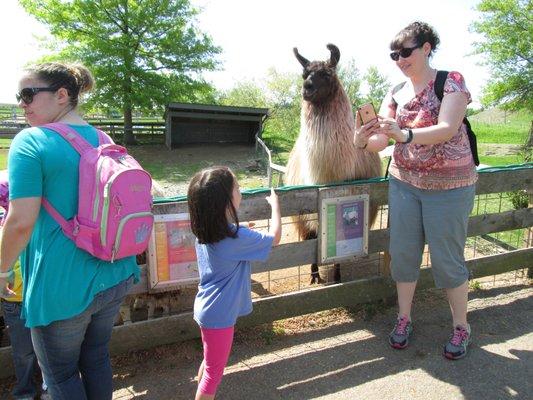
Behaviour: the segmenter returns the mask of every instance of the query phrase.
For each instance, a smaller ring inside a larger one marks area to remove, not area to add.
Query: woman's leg
[[[420,268],[424,246],[424,236],[421,205],[418,194],[419,190],[412,186],[391,178],[389,184],[390,251],[391,257],[391,275],[396,282],[400,317],[407,316],[411,320],[411,309],[413,297],[419,275]]]
[[[68,400],[75,399],[83,400],[87,399],[85,389],[82,382],[78,365],[82,343],[91,318],[93,302],[86,310],[77,316],[66,320],[56,321],[46,326],[31,328],[32,342],[49,392],[54,400]]]
[[[224,370],[228,360],[233,340],[234,327],[218,329],[207,329],[201,328],[202,338],[204,350],[203,372],[198,387],[195,400],[209,400],[214,399],[217,388],[222,378]]]
[[[425,231],[430,250],[433,276],[437,287],[445,288],[452,313],[453,327],[449,342],[444,347],[444,355],[451,359],[459,359],[466,355],[468,346],[471,340],[471,331],[467,321],[468,285],[469,272],[465,266],[464,251],[467,236],[468,218],[473,206],[475,194],[475,185],[471,186],[438,192],[429,195],[423,205]],[[442,218],[443,214],[447,218]]]
[[[459,325],[466,327],[468,326],[467,319],[468,288],[468,280],[458,287],[454,288],[450,288],[446,289],[446,291],[451,310],[452,315],[453,325],[455,327]]]
[[[407,316],[410,322],[411,318],[411,313],[412,303],[417,283],[416,281],[414,282],[396,282],[398,301],[399,310],[398,314],[401,318],[401,316]]]
[[[112,373],[109,351],[108,347],[111,336],[115,318],[119,311],[120,306],[126,295],[133,285],[133,276],[117,285],[102,292],[95,296],[95,305],[96,309],[91,317],[91,321],[87,328],[80,352],[79,365],[83,383],[88,400],[111,400],[113,392]]]

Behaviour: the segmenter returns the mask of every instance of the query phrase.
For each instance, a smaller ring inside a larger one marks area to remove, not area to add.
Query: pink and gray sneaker
[[[455,360],[463,358],[467,352],[467,348],[471,341],[471,333],[470,324],[465,327],[461,325],[457,325],[454,329],[449,341],[444,347],[443,355],[447,358],[451,360]]]
[[[389,335],[389,343],[393,348],[398,349],[405,349],[408,345],[408,339],[413,330],[412,323],[405,314],[397,319],[395,326],[391,333]]]

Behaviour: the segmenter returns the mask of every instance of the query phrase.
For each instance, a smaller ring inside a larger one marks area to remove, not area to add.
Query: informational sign
[[[197,282],[199,278],[196,260],[195,243],[195,237],[190,228],[190,222],[188,213],[182,213],[178,214],[166,214],[154,216],[154,226],[148,250],[148,264],[150,285],[152,289],[159,288],[170,285],[183,284],[188,284]]]
[[[368,194],[355,195],[339,197],[329,197],[322,196],[320,202],[320,245],[319,251],[321,263],[334,262],[350,259],[357,256],[363,256],[368,254],[368,230],[369,208],[369,198]]]

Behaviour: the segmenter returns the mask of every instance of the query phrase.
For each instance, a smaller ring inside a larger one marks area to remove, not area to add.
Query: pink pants
[[[204,367],[204,371],[198,387],[198,391],[203,394],[214,395],[221,381],[225,367],[227,363],[232,346],[234,331],[233,327],[218,329],[211,329],[201,328],[204,358],[203,363]]]

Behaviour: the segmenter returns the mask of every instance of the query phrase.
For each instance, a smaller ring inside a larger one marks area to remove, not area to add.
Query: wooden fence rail
[[[164,144],[165,140],[165,122],[138,122],[134,121],[132,131],[137,141],[142,144]],[[109,134],[115,142],[122,142],[124,131],[124,123],[98,120],[99,121],[87,121],[91,124]],[[29,126],[23,122],[0,122],[0,137],[8,138],[12,138],[21,130]]]
[[[352,306],[389,297],[394,294],[394,282],[387,276],[375,276],[348,282],[335,284],[258,299],[254,300],[254,313],[239,320],[238,327],[251,326],[337,307]],[[200,332],[190,313],[190,312],[115,327],[111,343],[111,353],[115,355],[132,350],[143,349],[198,337]],[[530,240],[523,249],[467,260],[467,266],[472,272],[474,279],[520,269],[533,267],[533,245]],[[317,262],[317,240],[308,240],[302,242],[288,243],[274,247],[266,263],[252,263],[252,273],[271,271]],[[533,208],[531,204],[529,208],[472,216],[469,221],[468,236],[475,236],[521,228],[531,228],[533,224]],[[533,191],[533,168],[481,172],[476,190],[477,195],[491,194],[519,190]],[[316,213],[318,209],[318,188],[304,188],[278,192],[283,217],[299,215],[303,212]],[[269,218],[270,211],[264,199],[265,193],[244,196],[238,217],[243,221],[262,220]],[[369,256],[385,251],[388,247],[389,229],[376,229],[369,232]],[[373,183],[363,183],[370,194],[371,203],[382,205],[387,204],[388,181]],[[186,201],[155,204],[154,209],[155,214],[179,213],[187,211]],[[10,348],[0,348],[0,378],[12,374]],[[434,286],[430,268],[422,268],[418,285],[422,289]],[[133,290],[138,293],[148,291],[148,282],[144,266],[141,283]]]

